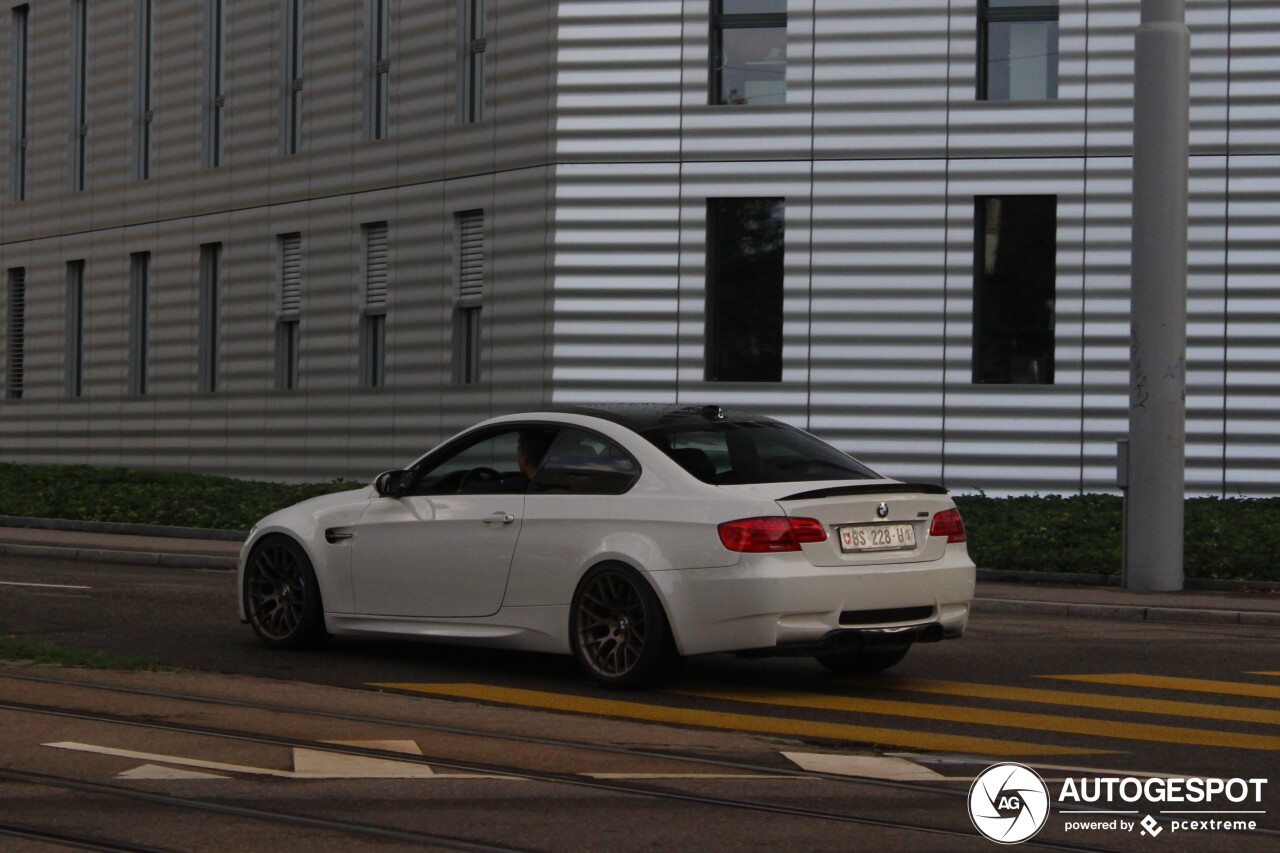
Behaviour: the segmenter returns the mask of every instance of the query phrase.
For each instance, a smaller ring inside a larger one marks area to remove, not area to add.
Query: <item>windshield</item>
[[[719,422],[656,428],[642,434],[691,474],[704,482],[717,485],[732,485],[823,480],[880,479],[879,475],[849,456],[800,430],[775,422]]]

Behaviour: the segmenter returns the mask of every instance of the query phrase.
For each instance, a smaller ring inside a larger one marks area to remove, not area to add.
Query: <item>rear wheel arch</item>
[[[665,604],[643,571],[623,561],[605,560],[592,565],[581,577],[574,590],[567,626],[571,653],[588,675],[603,685],[619,689],[638,689],[660,683],[680,659]]]

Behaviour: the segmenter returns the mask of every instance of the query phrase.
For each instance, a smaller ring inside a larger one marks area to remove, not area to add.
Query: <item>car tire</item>
[[[888,669],[900,662],[911,648],[911,643],[901,646],[887,647],[828,653],[815,656],[817,662],[834,673],[842,675],[874,674]]]
[[[274,535],[265,537],[255,545],[246,564],[243,591],[245,610],[249,623],[262,642],[274,648],[287,649],[315,648],[328,639],[320,590],[312,564],[304,549],[296,541],[286,536]]]
[[[573,654],[586,673],[598,683],[614,689],[638,689],[659,683],[670,674],[678,658],[674,642],[663,607],[650,586],[638,572],[621,564],[601,564],[587,572],[577,587],[571,604],[569,635]]]

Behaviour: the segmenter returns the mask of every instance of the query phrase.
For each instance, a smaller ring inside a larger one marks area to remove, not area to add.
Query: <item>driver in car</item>
[[[554,433],[538,431],[528,431],[520,433],[517,444],[517,461],[518,471],[503,476],[499,481],[479,481],[468,483],[464,491],[468,493],[518,494],[525,492],[547,453],[554,438]]]

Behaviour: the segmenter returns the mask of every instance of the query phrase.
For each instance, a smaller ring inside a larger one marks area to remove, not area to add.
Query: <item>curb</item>
[[[176,553],[164,553],[120,550],[10,544],[0,543],[0,556],[35,557],[60,560],[168,568],[182,568],[233,571],[238,568],[238,558]]]
[[[109,534],[116,535],[152,536],[153,537],[243,542],[248,536],[248,531],[238,531],[175,527],[160,525],[110,522],[92,522],[58,519],[49,519],[0,515],[0,527]]]
[[[978,580],[1004,583],[1065,584],[1075,586],[1097,586],[1118,588],[1122,585],[1120,575],[1114,574],[1043,572],[978,568],[977,573]],[[1280,582],[1195,578],[1185,578],[1183,589],[1231,592],[1241,591],[1268,592],[1280,592]]]
[[[972,608],[973,612],[1055,616],[1141,622],[1174,623],[1186,623],[1280,627],[1280,613],[1259,611],[1240,611],[1138,606],[1067,603],[1012,599],[975,598]]]

